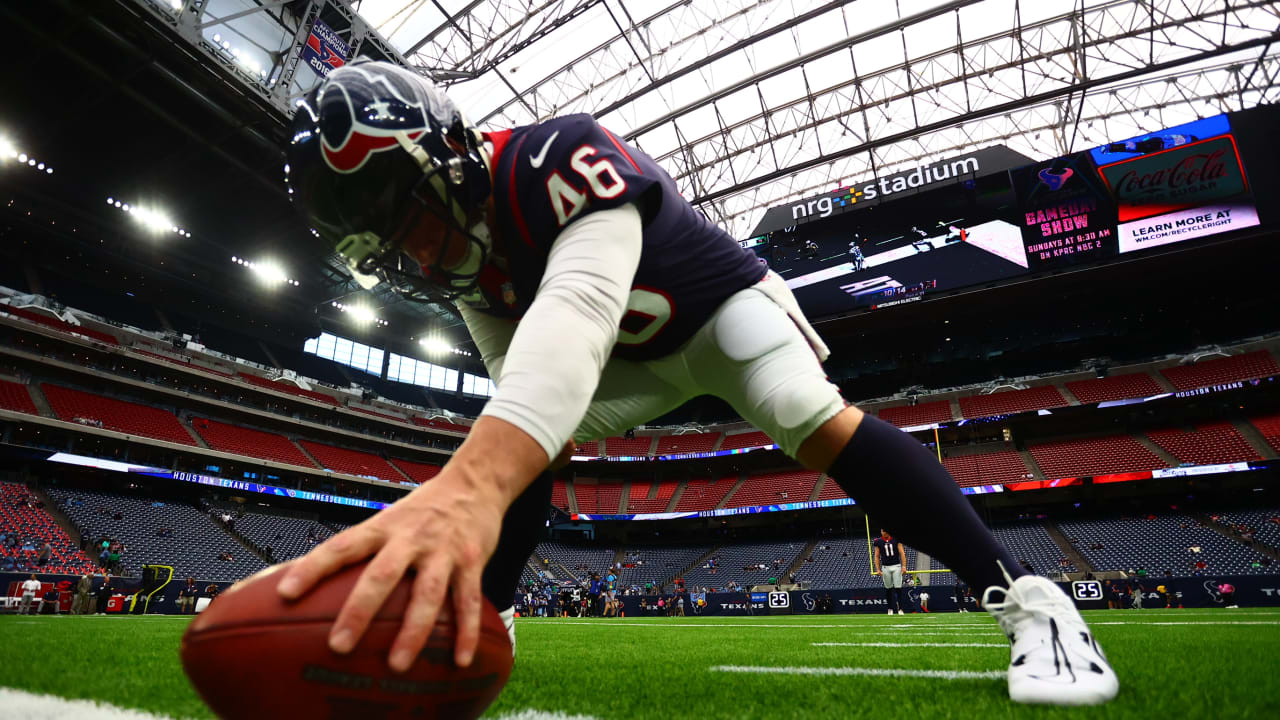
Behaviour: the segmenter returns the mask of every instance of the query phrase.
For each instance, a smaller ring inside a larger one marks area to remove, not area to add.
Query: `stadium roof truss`
[[[738,236],[745,236],[765,207],[978,145],[1002,143],[1033,157],[1045,158],[1207,115],[1278,99],[1280,4],[1272,0],[1002,0],[803,2],[796,0],[685,0],[663,4],[621,0],[362,0],[353,6],[415,65],[442,81],[481,124],[510,127],[569,112],[590,112],[660,161],[692,201]]]
[[[659,160],[693,202],[737,237],[745,237],[767,207],[996,142],[1035,158],[1047,158],[1201,117],[1280,100],[1280,0],[655,0],[121,0],[165,21],[283,124],[298,97],[320,79],[299,60],[313,22],[322,17],[358,53],[405,64],[441,83],[480,125],[499,127],[521,125],[565,113],[588,112]]]

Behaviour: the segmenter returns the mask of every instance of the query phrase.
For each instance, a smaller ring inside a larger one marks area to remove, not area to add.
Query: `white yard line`
[[[70,717],[79,720],[173,720],[170,717],[93,701],[30,693],[25,691],[0,687],[0,720],[65,720]],[[529,709],[501,716],[496,720],[596,720],[592,717]]]
[[[1006,671],[973,671],[925,670],[848,667],[786,667],[722,665],[710,667],[710,671],[738,673],[825,676],[857,676],[922,678],[942,680],[974,680],[1001,679],[1006,677]]]
[[[926,647],[947,647],[951,648],[960,647],[1009,648],[1009,643],[935,643],[931,642],[913,643],[870,642],[866,643],[838,642],[815,642],[810,645],[817,647],[866,647],[889,648]]]

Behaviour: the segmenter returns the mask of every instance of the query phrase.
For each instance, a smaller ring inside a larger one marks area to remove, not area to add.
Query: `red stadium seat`
[[[1048,480],[1158,469],[1167,467],[1163,461],[1130,435],[1114,435],[1103,437],[1055,441],[1028,446],[1029,450]]]
[[[39,414],[26,385],[6,380],[0,380],[0,408],[7,410],[35,415]]]
[[[959,399],[963,417],[970,419],[1066,406],[1067,402],[1053,385],[1046,385],[1022,390],[1014,390],[982,395],[963,397]]]
[[[384,459],[372,454],[300,439],[299,444],[325,467],[335,471],[362,477],[374,477],[390,482],[403,483],[406,479]]]
[[[52,409],[59,419],[70,422],[76,422],[80,420],[101,422],[104,428],[124,433],[143,436],[185,445],[196,445],[195,441],[174,415],[161,409],[45,383],[41,387]]]
[[[1025,481],[1033,477],[1019,453],[1013,450],[1002,450],[994,452],[972,454],[943,458],[943,465],[961,487],[985,485],[998,485],[1007,483]]]
[[[200,417],[192,417],[191,422],[192,428],[204,439],[211,449],[314,469],[315,465],[286,437],[273,433],[231,425]]]
[[[820,473],[803,470],[796,470],[752,475],[745,482],[729,499],[724,507],[738,507],[803,502],[808,501]]]
[[[442,466],[434,464],[416,462],[397,458],[392,458],[389,462],[407,475],[415,482],[421,484],[427,482],[436,476],[442,470]]]
[[[577,446],[573,454],[577,456],[581,456],[600,457],[600,445],[598,441],[587,441]]]
[[[675,481],[663,481],[657,484],[639,481],[633,481],[630,491],[628,506],[625,511],[635,513],[660,513],[665,511],[679,483]],[[653,499],[648,498],[651,492],[655,495]]]
[[[737,478],[733,476],[726,476],[714,481],[707,479],[694,479],[689,481],[674,510],[680,512],[708,510],[714,509],[724,498],[737,482]]]
[[[668,435],[659,437],[655,456],[710,452],[722,434],[717,432],[674,435]]]
[[[21,546],[10,548],[0,545],[0,556],[23,558],[32,569],[37,569],[36,558],[39,547],[47,542],[51,547],[50,561],[46,566],[37,568],[40,573],[91,574],[99,568],[71,539],[48,511],[25,501],[32,499],[26,487],[16,483],[0,482],[0,532],[17,534],[24,541],[29,541],[35,546],[36,550],[23,550]]]
[[[771,438],[765,433],[761,431],[752,431],[748,432],[731,434],[726,434],[724,441],[721,444],[720,450],[726,450],[747,448],[754,447],[763,447],[775,444]]]
[[[650,449],[653,444],[654,438],[650,437],[638,437],[630,439],[621,437],[612,437],[605,440],[606,455],[610,457],[627,456],[647,456],[651,455]]]
[[[570,509],[565,481],[557,478],[553,483],[551,502],[556,507],[568,512]]]
[[[430,419],[418,417],[413,417],[413,423],[420,426],[440,430],[444,430],[454,432],[467,433],[471,430],[470,426],[451,422],[437,418]]]
[[[1190,431],[1176,428],[1147,432],[1148,437],[1182,462],[1195,465],[1206,465],[1260,459],[1257,453],[1230,423],[1215,423],[1198,427]]]
[[[881,419],[898,427],[909,427],[937,423],[948,422],[953,419],[950,401],[945,400],[924,403],[914,406],[908,405],[884,408],[877,413]]]
[[[1165,368],[1160,371],[1173,385],[1177,390],[1182,391],[1234,382],[1280,375],[1280,370],[1270,352],[1262,350],[1229,357],[1209,359],[1190,365]]]
[[[275,381],[251,374],[241,373],[237,376],[250,384],[284,393],[307,398],[335,406],[341,404],[334,396],[324,393],[301,388],[287,381]]]
[[[1280,452],[1280,413],[1251,418],[1250,421],[1258,430],[1265,440],[1273,450]]]
[[[37,311],[0,304],[0,310],[35,323],[66,333],[77,334],[96,341],[111,345],[119,345],[118,340],[112,335],[81,326],[68,323],[52,316],[42,311]]]
[[[1149,397],[1160,394],[1164,391],[1152,376],[1144,372],[1119,375],[1103,378],[1075,381],[1066,383],[1067,389],[1083,404],[1089,404],[1135,398]]]

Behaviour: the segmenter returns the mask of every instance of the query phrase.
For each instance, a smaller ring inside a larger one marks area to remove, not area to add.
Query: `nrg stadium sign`
[[[912,169],[863,182],[856,182],[829,192],[797,202],[770,208],[756,227],[751,233],[752,237],[864,207],[872,206],[906,192],[917,192],[947,183],[971,181],[978,177],[1004,171],[1031,163],[1031,159],[998,144],[953,158],[917,166]]]

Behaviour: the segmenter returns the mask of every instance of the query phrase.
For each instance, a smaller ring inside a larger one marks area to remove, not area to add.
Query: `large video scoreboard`
[[[753,238],[741,242],[765,259],[787,282],[810,317],[820,318],[859,309],[874,309],[917,301],[939,292],[990,284],[1030,274],[1097,263],[1241,230],[1280,223],[1280,198],[1277,142],[1268,128],[1280,127],[1280,108],[1261,107],[1246,111],[1209,117],[1046,161],[1012,166],[1009,151],[993,160],[984,150],[929,168],[899,174],[770,210]],[[867,203],[867,187],[876,192],[876,203]],[[884,193],[901,185],[904,192]]]

